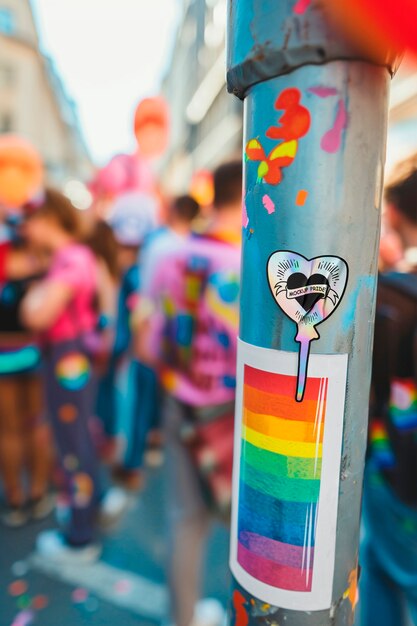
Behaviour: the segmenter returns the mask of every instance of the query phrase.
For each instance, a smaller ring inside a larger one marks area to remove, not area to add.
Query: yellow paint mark
[[[263,178],[267,175],[269,171],[269,167],[266,161],[262,161],[259,166],[258,169],[258,176],[259,178]]]
[[[253,139],[248,142],[247,147],[249,149],[260,149],[262,148],[260,142],[258,141],[259,140]]]
[[[298,144],[297,140],[292,140],[281,144],[276,148],[272,152],[270,156],[270,160],[274,160],[278,158],[286,157],[295,158],[297,152]]]

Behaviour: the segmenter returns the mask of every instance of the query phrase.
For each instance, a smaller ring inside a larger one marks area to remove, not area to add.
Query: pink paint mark
[[[78,588],[73,591],[72,595],[72,599],[73,603],[78,604],[84,603],[87,599],[89,594],[87,590],[82,588]]]
[[[293,8],[293,12],[300,15],[304,13],[308,8],[311,3],[311,0],[298,0],[294,6]]]
[[[244,200],[243,202],[242,207],[242,227],[246,229],[248,227],[249,223],[249,218],[247,212],[246,204]]]
[[[117,582],[114,587],[116,593],[120,595],[128,595],[132,590],[132,584],[129,580],[125,579],[122,579]]]
[[[322,137],[321,144],[321,148],[328,153],[336,153],[340,149],[343,131],[346,127],[348,122],[348,117],[345,105],[343,100],[339,100],[336,117],[333,127]]]
[[[12,624],[12,626],[28,626],[33,622],[34,618],[34,613],[31,611],[25,611],[27,610],[20,612],[15,618]]]
[[[309,92],[321,98],[325,98],[338,95],[338,90],[335,88],[323,86],[313,86],[308,89]]]
[[[263,205],[269,214],[273,214],[275,211],[275,205],[271,198],[266,194],[265,194],[262,199]]]

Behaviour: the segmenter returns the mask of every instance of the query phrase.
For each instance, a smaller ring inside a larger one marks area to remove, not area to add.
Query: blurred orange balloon
[[[205,207],[209,206],[213,203],[214,197],[214,188],[213,177],[210,171],[204,170],[200,170],[195,172],[192,178],[189,191],[190,195],[197,201],[200,206]]]
[[[16,208],[21,206],[32,198],[39,190],[43,181],[43,167],[41,158],[37,151],[29,142],[18,136],[6,134],[0,136],[0,203],[12,208]]]
[[[168,104],[162,97],[155,97],[142,100],[135,111],[134,130],[141,155],[148,158],[152,158],[160,156],[164,153],[168,146],[170,125]]]
[[[358,45],[363,49],[379,58],[385,56],[389,53],[400,53],[406,49],[417,57],[417,0],[328,0],[327,5],[341,29]]]

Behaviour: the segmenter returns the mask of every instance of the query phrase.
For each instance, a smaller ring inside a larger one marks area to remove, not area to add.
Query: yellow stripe
[[[313,422],[308,422],[284,419],[266,414],[260,414],[244,408],[244,424],[249,428],[255,431],[273,438],[294,441],[310,443],[316,443],[317,439],[317,432],[315,432],[315,426]],[[320,441],[323,439],[323,428],[321,428]]]
[[[283,440],[259,434],[259,433],[247,427],[243,426],[243,437],[246,441],[259,448],[275,453],[287,456],[306,458],[316,458],[316,454],[317,452],[317,458],[322,458],[322,444],[317,445],[314,443],[303,443]]]

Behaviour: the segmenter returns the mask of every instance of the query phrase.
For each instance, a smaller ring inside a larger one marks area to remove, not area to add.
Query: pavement
[[[44,529],[56,527],[53,515],[43,523],[34,523],[17,530],[0,527],[0,626],[112,626],[151,626],[169,622],[169,608],[165,569],[168,547],[163,501],[163,472],[159,470],[150,470],[146,489],[135,501],[116,532],[103,538],[103,556],[97,564],[80,567],[52,567],[33,553],[36,535]],[[223,527],[214,524],[205,559],[203,597],[214,597],[226,606],[230,584],[228,569],[228,534]]]

